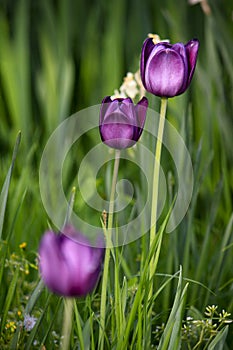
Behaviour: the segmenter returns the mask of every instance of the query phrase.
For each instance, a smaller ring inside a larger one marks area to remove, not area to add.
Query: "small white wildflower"
[[[203,0],[188,0],[188,2],[190,5],[194,5],[201,2]]]
[[[31,331],[35,325],[37,320],[38,319],[34,317],[29,315],[30,314],[25,314],[24,319],[24,327],[27,331]]]
[[[192,318],[194,317],[188,316],[186,318],[187,321],[192,321],[194,319]]]
[[[127,96],[121,91],[120,93],[119,90],[115,89],[114,92],[114,93],[111,97],[112,101],[113,100],[117,98],[126,98]]]
[[[116,89],[115,88],[114,93],[111,97],[112,100],[119,98],[125,98],[129,97],[133,100],[138,94],[140,99],[141,98],[145,95],[146,91],[143,85],[140,74],[140,70],[139,69],[136,73],[128,72],[126,76],[124,77],[123,82],[119,89],[120,90]]]
[[[206,308],[205,315],[209,317],[213,317],[213,316],[215,313],[218,307],[219,306],[213,305],[211,306],[207,306]]]
[[[161,40],[159,35],[150,33],[149,32],[148,37],[154,39],[152,40],[154,44],[159,44],[157,43],[164,42],[169,43],[170,41],[169,39],[165,39]]]
[[[227,316],[228,318],[231,314],[227,312],[226,312],[223,308],[222,313],[219,314],[219,321],[225,323],[231,323],[232,321],[231,319],[227,319]]]
[[[134,78],[134,74],[130,72],[129,71],[124,79],[124,81],[120,88],[120,92],[128,96],[132,99],[136,98],[135,97],[139,92],[138,88],[137,87],[137,83]]]
[[[134,75],[135,81],[136,81],[139,88],[139,92],[141,98],[142,97],[146,94],[146,91],[144,87],[141,79],[140,70],[138,70]]]
[[[202,9],[205,14],[208,15],[211,13],[211,9],[209,5],[207,0],[188,0],[188,2],[190,5],[194,5],[200,3]]]

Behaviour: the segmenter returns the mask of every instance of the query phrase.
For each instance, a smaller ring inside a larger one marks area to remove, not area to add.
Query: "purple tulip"
[[[153,38],[147,38],[143,45],[141,57],[141,76],[144,87],[148,92],[161,97],[173,97],[182,94],[189,87],[195,69],[199,45],[199,41],[196,39],[191,40],[185,45],[182,43],[177,43],[173,45],[165,42],[161,42],[156,44],[153,43]]]
[[[122,149],[127,148],[133,146],[137,142],[141,135],[144,126],[148,104],[148,101],[146,97],[143,97],[135,106],[130,98],[117,98],[113,100],[108,96],[103,99],[100,111],[100,124],[99,128],[102,141],[110,147],[117,149]]]
[[[92,247],[88,239],[78,232],[70,225],[69,225],[64,228],[63,233],[56,234],[51,231],[46,231],[41,240],[39,250],[39,266],[42,278],[47,287],[53,292],[65,296],[83,296],[92,291],[94,288],[98,280],[100,275],[104,252],[104,248],[98,247]],[[103,241],[102,243],[98,246],[103,246]]]

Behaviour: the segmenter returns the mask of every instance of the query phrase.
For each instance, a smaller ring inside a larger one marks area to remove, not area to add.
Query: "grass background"
[[[214,304],[232,313],[233,273],[233,234],[232,229],[233,155],[232,151],[233,109],[233,14],[233,8],[230,0],[214,0],[210,2],[211,13],[207,15],[199,4],[190,6],[186,0],[142,1],[137,0],[99,1],[7,1],[1,0],[0,5],[0,189],[0,233],[1,241],[0,272],[1,348],[20,348],[40,347],[43,342],[49,348],[56,348],[61,328],[62,304],[59,297],[52,296],[46,291],[32,293],[39,280],[36,264],[38,244],[41,236],[50,223],[40,198],[38,171],[43,149],[51,133],[65,118],[81,109],[100,103],[103,97],[112,94],[128,71],[135,72],[138,68],[140,53],[143,41],[150,32],[159,34],[162,39],[168,39],[172,42],[186,42],[192,38],[199,38],[200,48],[197,67],[190,89],[184,95],[169,100],[168,119],[183,137],[191,155],[194,168],[195,183],[192,201],[187,215],[173,234],[164,234],[155,280],[155,285],[159,288],[182,267],[182,277],[190,282],[186,293],[185,316],[191,311],[196,315],[200,312],[202,317],[206,306]],[[117,340],[125,329],[118,329],[118,334],[113,331],[119,315],[114,300],[120,292],[126,324],[130,313],[130,307],[134,305],[135,293],[141,282],[138,274],[142,271],[147,253],[147,235],[140,240],[118,251],[120,263],[117,268],[111,265],[108,307],[106,349],[117,348]],[[92,295],[78,301],[84,336],[85,348],[95,348],[98,323],[99,288]],[[174,295],[178,296],[177,279],[173,278],[155,299],[153,328],[167,321],[174,303]],[[74,170],[88,150],[95,145],[98,134],[94,132],[81,142],[77,156],[67,168],[67,177],[63,181],[69,195],[76,174]],[[141,348],[146,348],[142,337],[146,335],[143,310],[136,313],[130,329],[127,348]],[[25,311],[34,312],[39,321],[30,335],[17,326],[22,319]],[[139,199],[143,194],[143,186],[133,170],[128,166],[120,168],[120,176],[129,178],[139,189]],[[99,188],[105,197],[110,192],[105,182],[111,172],[111,163],[100,175]],[[73,328],[73,349],[81,345],[77,312]],[[74,207],[86,218],[93,215],[89,208],[80,204],[78,194]],[[231,349],[233,334],[230,326],[223,348]],[[12,162],[12,153],[20,129],[21,141]],[[155,98],[148,97],[158,112],[159,101]],[[173,169],[167,166],[165,154],[163,167],[173,176]],[[114,283],[114,274],[118,276],[119,291]],[[19,247],[22,242],[27,242],[26,248]],[[6,326],[15,321],[13,329]],[[183,341],[181,346],[186,349],[187,344]],[[99,216],[94,216],[94,220],[99,220]]]

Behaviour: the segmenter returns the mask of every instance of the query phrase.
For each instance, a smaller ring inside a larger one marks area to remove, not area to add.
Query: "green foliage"
[[[0,349],[42,349],[43,345],[49,349],[58,349],[62,337],[63,299],[49,293],[39,279],[37,253],[40,236],[52,224],[47,217],[40,198],[38,170],[45,143],[55,128],[69,115],[93,104],[99,104],[104,96],[113,94],[128,71],[137,72],[142,43],[149,32],[155,32],[172,42],[183,41],[196,37],[201,41],[197,67],[190,89],[183,95],[170,100],[168,106],[168,118],[185,140],[193,161],[194,185],[192,200],[186,216],[173,233],[165,234],[168,209],[160,221],[160,229],[153,246],[149,252],[147,234],[127,246],[115,248],[111,253],[107,291],[106,326],[104,330],[104,349],[220,349],[227,350],[233,347],[230,315],[233,311],[232,293],[233,283],[233,219],[232,208],[233,174],[232,138],[233,122],[233,46],[232,6],[230,0],[209,1],[211,13],[205,14],[199,3],[191,7],[186,0],[143,1],[136,0],[118,1],[37,1],[21,0],[15,2],[3,0],[0,4],[0,236]],[[71,349],[97,349],[100,321],[99,317],[101,282],[90,296],[74,301],[71,332]],[[127,209],[125,217],[136,215],[145,200],[145,179],[124,161],[124,166],[120,166],[120,177],[127,177],[135,186],[135,196]],[[91,146],[96,144],[96,133],[90,133],[72,153],[73,161],[65,164],[65,184],[67,198],[72,188],[79,164]],[[162,165],[170,184],[168,191],[168,208],[173,201],[177,189],[175,169],[165,151],[162,158]],[[100,172],[96,187],[105,198],[109,197],[112,167],[108,163]],[[86,207],[77,193],[73,208],[80,210],[83,217],[90,217],[93,222],[100,222],[99,214]],[[149,263],[154,253],[156,257],[153,297],[149,300],[151,281],[147,274]],[[37,320],[31,331],[24,327],[25,314]],[[149,97],[151,106],[158,111],[159,100]],[[213,304],[219,306],[219,313],[210,309]],[[134,150],[128,150],[133,162]],[[147,317],[152,306],[152,319]],[[87,175],[86,186],[90,186]]]

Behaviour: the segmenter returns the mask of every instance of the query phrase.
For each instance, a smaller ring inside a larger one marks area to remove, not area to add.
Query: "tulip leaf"
[[[212,341],[208,347],[208,350],[220,350],[224,349],[224,346],[225,342],[228,332],[229,326],[227,325],[222,329]]]
[[[0,196],[0,237],[1,239],[5,213],[6,207],[9,189],[11,178],[15,162],[18,151],[21,138],[21,132],[19,132],[16,140],[13,152],[12,161],[5,180]]]
[[[14,297],[15,292],[19,274],[19,266],[14,273],[10,284],[9,286],[7,295],[5,301],[2,319],[1,320],[1,332],[3,331],[7,317],[10,306]]]

